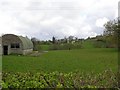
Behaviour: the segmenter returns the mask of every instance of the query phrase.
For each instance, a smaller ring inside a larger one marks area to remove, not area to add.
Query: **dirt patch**
[[[38,51],[34,51],[30,54],[28,55],[32,56],[36,56],[34,57],[42,55],[43,53],[47,53],[49,51],[44,51],[40,52]]]
[[[39,56],[43,53],[36,51],[34,51],[30,54],[28,55],[32,56]]]

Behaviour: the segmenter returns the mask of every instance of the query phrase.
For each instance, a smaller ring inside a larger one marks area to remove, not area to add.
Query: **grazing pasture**
[[[70,72],[78,70],[79,71],[89,72],[93,72],[98,73],[110,68],[111,69],[115,72],[117,71],[118,63],[118,56],[117,49],[107,48],[89,48],[87,49],[68,50],[62,50],[50,51],[40,54],[40,56],[35,56],[37,57],[31,56],[21,56],[13,55],[3,56],[2,63],[2,70],[6,72],[41,72],[41,71],[48,72],[52,72],[56,71],[61,72]]]

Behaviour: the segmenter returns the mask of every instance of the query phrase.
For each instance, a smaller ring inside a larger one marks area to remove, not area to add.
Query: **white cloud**
[[[40,21],[40,24],[44,26],[49,26],[54,25],[59,22],[62,18],[63,17],[58,16],[60,17],[54,17],[46,20]]]
[[[19,23],[16,18],[10,16],[5,14],[5,13],[0,12],[0,32],[1,34],[8,33],[8,32],[11,33],[17,33],[18,35],[19,31],[17,31],[17,27],[21,26],[19,24]]]
[[[68,36],[72,35],[72,36],[76,35],[77,31],[74,27],[67,25],[69,26],[65,25],[66,26],[62,29],[61,29],[60,33],[61,31],[64,35]]]
[[[113,17],[117,18],[118,16],[118,10],[115,11],[115,16]]]
[[[103,27],[104,24],[110,20],[105,17],[103,18],[97,19],[96,22],[96,26],[99,27]]]
[[[19,34],[20,35],[32,37],[34,36],[40,39],[49,39],[53,36],[57,36],[59,38],[63,38],[61,37],[72,35],[77,36],[80,38],[85,38],[89,36],[95,36],[98,34],[102,34],[100,33],[104,30],[99,30],[98,28],[102,29],[101,28],[105,22],[111,19],[111,20],[117,17],[118,11],[117,13],[118,6],[117,8],[118,2],[118,0],[98,0],[100,1],[92,0],[18,0],[0,0],[0,34],[7,33]]]
[[[81,28],[84,32],[90,32],[92,29],[90,25],[87,25]]]

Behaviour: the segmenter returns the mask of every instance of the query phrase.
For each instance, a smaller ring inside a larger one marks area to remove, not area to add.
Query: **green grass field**
[[[39,51],[49,50],[49,46],[51,45],[38,45],[37,48]]]
[[[2,70],[2,56],[0,56],[0,73]]]
[[[117,50],[116,49],[100,48],[91,48],[93,49],[88,49],[70,50],[63,50],[51,51],[44,53],[37,57],[27,56],[14,56],[16,55],[3,56],[2,65],[2,70],[8,72],[10,71],[15,72],[28,72],[26,71],[35,72],[42,72],[40,71],[51,72],[55,71],[64,72],[69,72],[78,70],[81,71],[90,72],[92,71],[96,73],[101,72],[106,69],[110,68],[114,71],[117,71],[118,63],[118,57]]]
[[[91,40],[87,40],[82,43],[83,48],[94,48],[93,41]]]

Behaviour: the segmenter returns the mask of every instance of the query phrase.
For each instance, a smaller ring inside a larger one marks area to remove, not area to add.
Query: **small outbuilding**
[[[31,40],[27,37],[19,36],[12,34],[6,34],[2,36],[2,45],[1,43],[2,47],[2,53],[3,55],[16,54],[21,54],[25,55],[32,52],[33,50],[33,44]]]

